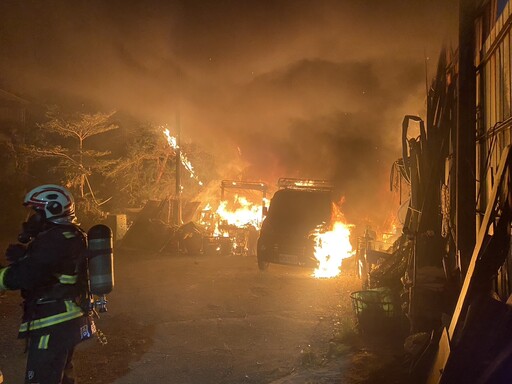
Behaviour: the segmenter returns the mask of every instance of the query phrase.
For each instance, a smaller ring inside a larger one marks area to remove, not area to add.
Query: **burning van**
[[[321,180],[308,180],[283,178],[278,181],[279,190],[273,195],[265,220],[263,221],[257,245],[257,257],[259,269],[263,270],[267,269],[270,263],[274,263],[301,266],[311,268],[319,268],[319,261],[315,255],[317,244],[315,233],[320,233],[329,229],[333,215],[333,187],[329,182]]]

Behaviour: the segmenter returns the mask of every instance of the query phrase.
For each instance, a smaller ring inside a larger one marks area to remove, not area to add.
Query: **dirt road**
[[[342,379],[353,362],[353,350],[348,347],[344,349],[329,341],[352,331],[353,319],[349,293],[359,288],[360,282],[352,274],[344,274],[334,279],[316,279],[310,276],[311,271],[272,264],[267,272],[259,272],[255,258],[228,256],[183,256],[116,251],[116,283],[114,292],[109,296],[109,311],[97,321],[98,328],[106,335],[108,342],[104,346],[95,341],[89,341],[79,346],[76,358],[76,369],[82,384],[180,383],[185,384],[224,383],[328,383],[357,382]],[[19,313],[17,293],[10,292],[0,300],[1,306],[0,366],[7,384],[21,384],[24,364],[23,345],[15,337]]]

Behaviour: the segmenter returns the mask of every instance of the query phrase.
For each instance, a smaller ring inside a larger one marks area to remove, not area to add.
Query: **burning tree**
[[[168,163],[171,155],[169,151],[168,146],[160,132],[152,124],[148,123],[139,126],[132,130],[129,141],[127,142],[125,154],[108,173],[108,177],[112,179],[119,187],[118,190],[124,194],[127,205],[139,205],[141,201],[154,200],[162,200],[174,186],[174,172],[172,167],[168,167]]]
[[[129,133],[130,138],[126,146],[126,153],[107,174],[118,186],[118,190],[122,193],[125,200],[125,204],[139,206],[143,202],[150,200],[162,200],[168,198],[175,189],[176,184],[175,171],[176,152],[170,145],[168,136],[164,135],[162,127],[149,123],[138,126]],[[213,169],[212,159],[206,154],[197,150],[192,152],[195,165],[202,169]],[[196,178],[184,177],[186,184],[184,191],[188,197],[194,196],[201,187]],[[190,148],[186,151],[190,154]],[[191,182],[186,182],[187,178]]]

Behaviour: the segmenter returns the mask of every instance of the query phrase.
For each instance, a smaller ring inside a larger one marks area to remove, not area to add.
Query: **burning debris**
[[[213,209],[209,202],[201,212],[199,222],[206,230],[210,246],[215,248],[215,251],[223,253],[226,252],[243,255],[256,255],[256,243],[260,228],[263,220],[265,207],[268,200],[266,198],[267,185],[265,183],[240,181],[223,180],[221,183],[221,199],[216,210]],[[246,192],[244,197],[240,193],[241,190],[255,191],[262,195],[258,203],[254,202],[255,198],[251,199],[247,196],[252,193]],[[237,191],[230,200],[224,196],[227,189]]]

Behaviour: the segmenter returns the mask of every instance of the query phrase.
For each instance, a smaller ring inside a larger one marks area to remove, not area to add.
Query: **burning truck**
[[[262,182],[230,180],[222,180],[221,185],[221,191],[220,202],[217,209],[213,209],[209,203],[200,211],[199,224],[204,228],[203,245],[203,252],[209,254],[213,253],[230,254],[245,256],[256,256],[256,243],[266,209],[268,186]]]

